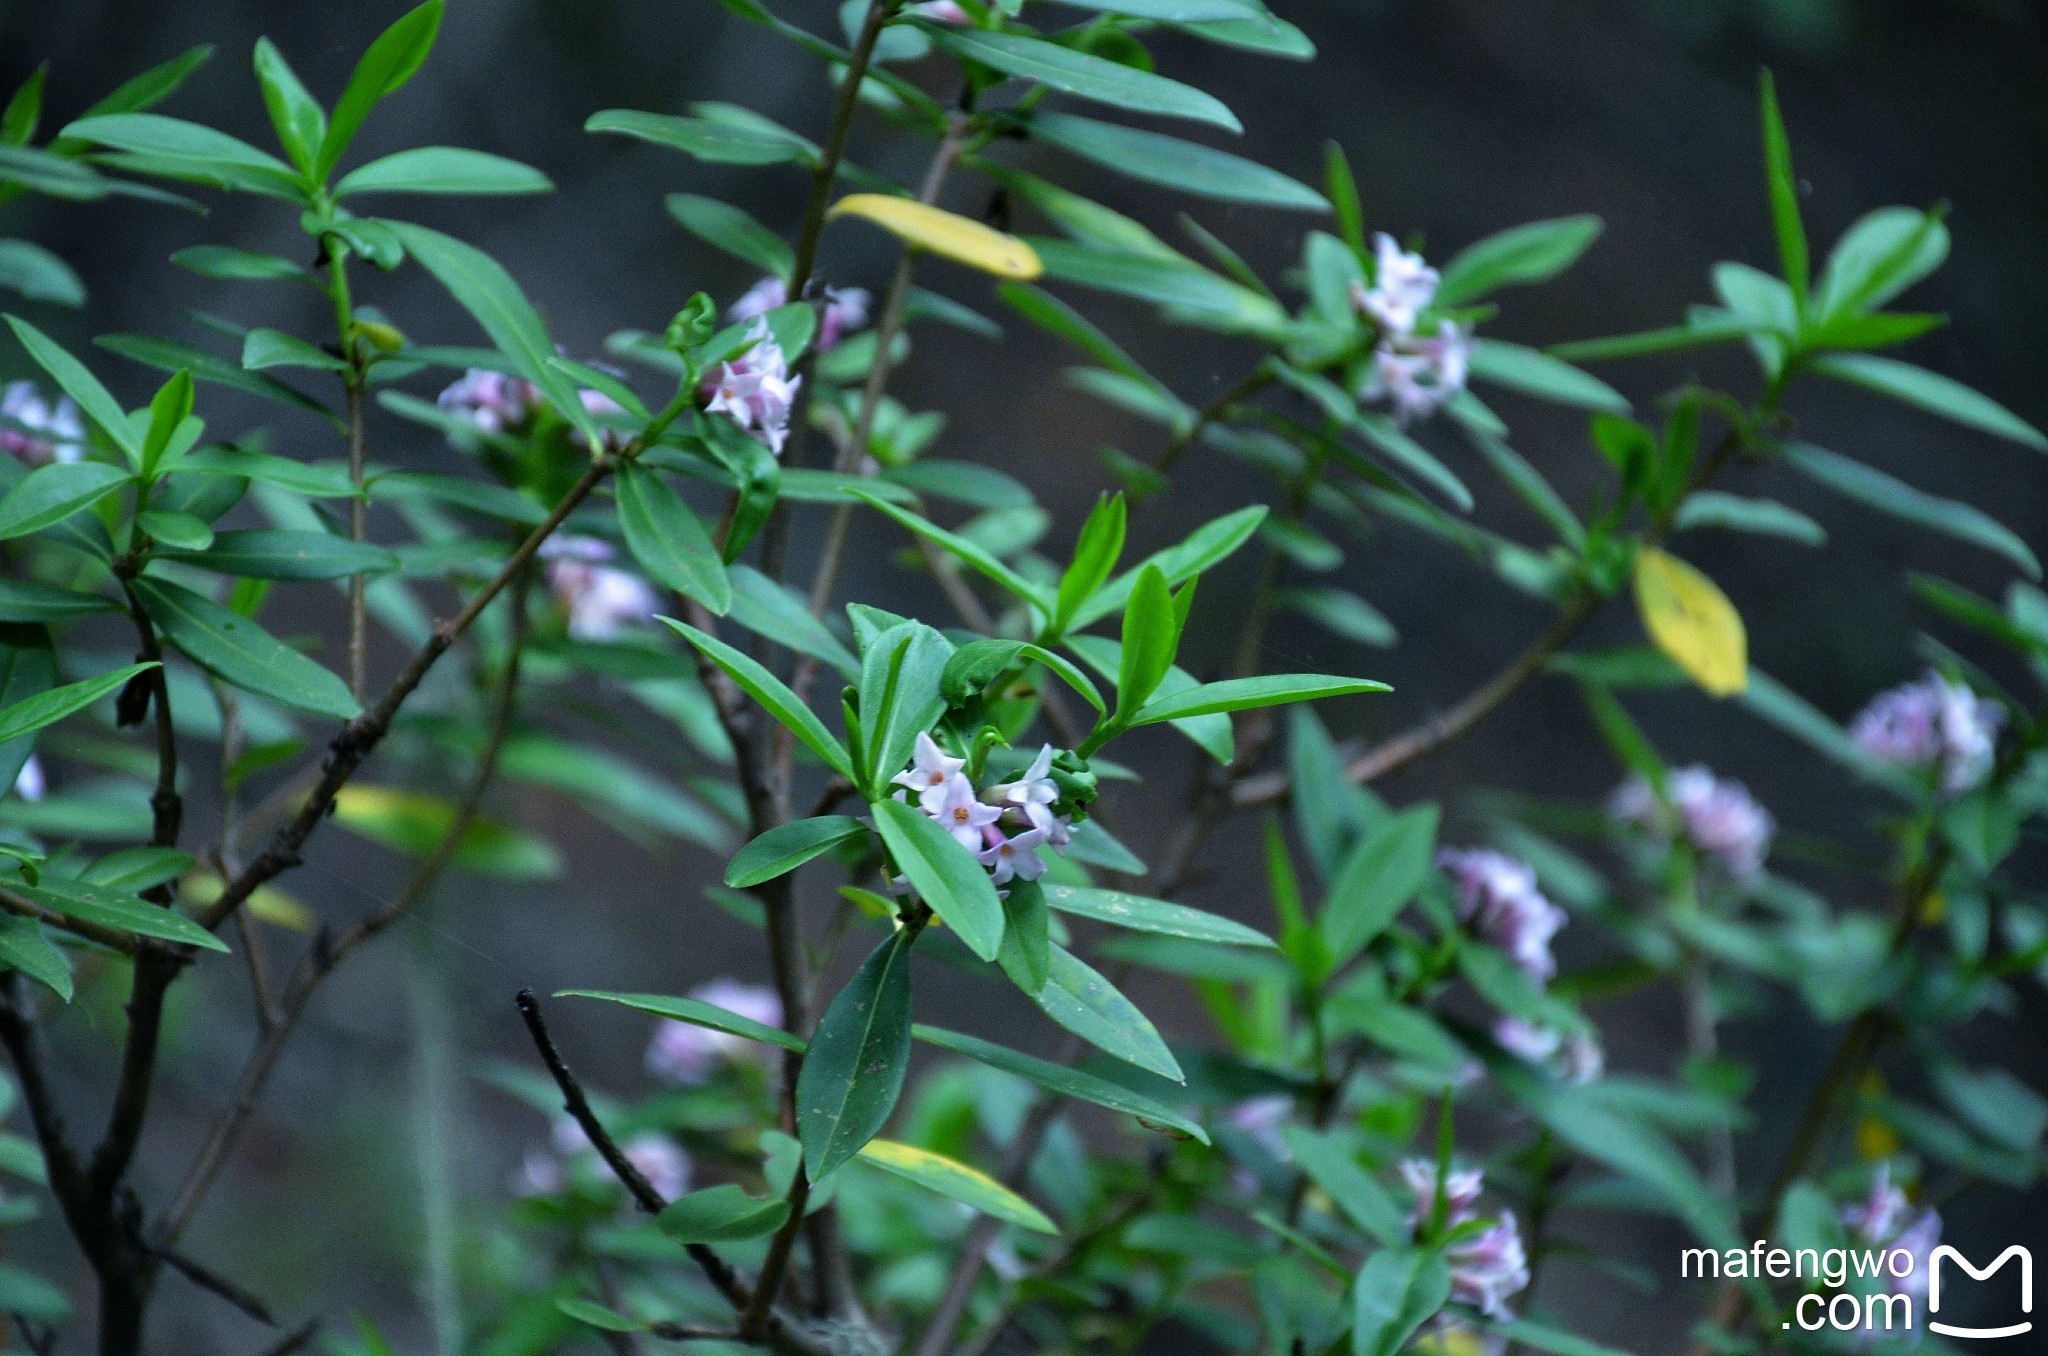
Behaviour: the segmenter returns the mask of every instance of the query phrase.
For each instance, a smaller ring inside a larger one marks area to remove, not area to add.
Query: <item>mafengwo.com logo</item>
[[[1915,1301],[1925,1299],[1925,1329],[1952,1339],[1985,1340],[2019,1336],[2033,1331],[2033,1259],[2029,1248],[2014,1243],[1981,1268],[1951,1244],[1937,1246],[1924,1263],[1908,1249],[1785,1249],[1757,1240],[1749,1250],[1683,1249],[1681,1256],[1681,1277],[1711,1279],[1801,1279],[1815,1281],[1835,1293],[1810,1292],[1799,1297],[1783,1327],[1815,1332],[1828,1328],[1843,1332],[1917,1331],[1922,1325]],[[2010,1263],[2016,1263],[2019,1279],[2018,1312],[2010,1322],[1989,1326],[1965,1326],[1940,1319],[1945,1298],[1952,1314],[1960,1307],[1954,1274],[1958,1270],[1974,1281],[1988,1281]]]

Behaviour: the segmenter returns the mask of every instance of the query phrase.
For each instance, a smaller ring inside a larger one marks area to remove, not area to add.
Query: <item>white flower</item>
[[[976,797],[972,785],[964,775],[957,775],[947,781],[943,789],[944,794],[938,808],[926,810],[966,850],[977,853],[983,848],[986,834],[996,833],[993,827],[1002,814],[999,808],[984,803]]]
[[[939,807],[945,803],[954,778],[964,781],[963,771],[967,759],[947,755],[927,733],[920,732],[915,741],[912,766],[892,777],[892,784],[904,787],[911,791],[928,814],[937,815]]]
[[[787,439],[789,418],[802,378],[789,376],[786,355],[770,334],[765,319],[757,318],[750,334],[753,345],[730,362],[719,364],[704,384],[705,410],[726,415],[779,455]]]
[[[994,829],[987,830],[990,840],[988,848],[977,855],[977,859],[991,870],[991,879],[995,885],[1002,886],[1014,878],[1025,881],[1035,881],[1047,868],[1035,850],[1048,839],[1044,830],[1033,828],[1006,838]]]
[[[1433,336],[1383,340],[1374,352],[1372,368],[1360,393],[1362,399],[1389,399],[1398,422],[1404,426],[1428,417],[1465,388],[1468,375],[1472,340],[1470,327],[1444,321]]]
[[[33,802],[41,800],[46,793],[47,787],[46,775],[37,755],[32,752],[24,762],[18,774],[13,787],[14,792],[24,800]]]
[[[1404,251],[1390,235],[1381,232],[1374,237],[1375,261],[1374,283],[1369,289],[1361,284],[1354,285],[1354,299],[1359,308],[1379,326],[1383,338],[1405,340],[1412,336],[1421,314],[1432,304],[1439,282],[1439,274],[1416,253]]]
[[[53,405],[45,402],[32,382],[20,381],[8,384],[0,395],[0,450],[33,467],[56,462],[77,462],[85,453],[85,435],[78,407],[67,397],[60,397]]]
[[[645,1055],[645,1067],[655,1076],[684,1085],[706,1082],[720,1062],[765,1061],[775,1056],[773,1049],[760,1043],[706,1027],[665,1018],[656,1027]],[[691,989],[689,997],[771,1027],[781,1028],[784,1017],[783,1005],[774,990],[721,977]]]
[[[609,545],[593,538],[558,535],[542,545],[541,554],[547,560],[546,575],[550,591],[567,612],[569,635],[578,639],[611,640],[627,627],[650,622],[659,609],[658,597],[650,585],[640,577],[602,564],[614,556]]]
[[[1032,827],[1043,831],[1055,846],[1062,845],[1071,835],[1070,829],[1050,808],[1060,800],[1060,788],[1049,775],[1054,749],[1046,743],[1017,781],[992,785],[985,794],[992,803],[1016,808]]]
[[[1853,721],[1850,733],[1857,744],[1879,759],[1908,769],[1937,771],[1942,792],[1953,797],[1973,789],[1984,781],[1994,762],[1996,736],[2005,719],[2004,708],[1975,694],[1969,687],[1930,671],[1924,678],[1880,694]]]
[[[1505,1050],[1527,1063],[1551,1069],[1568,1083],[1583,1084],[1597,1079],[1604,1070],[1604,1053],[1596,1037],[1584,1031],[1576,1030],[1567,1035],[1552,1027],[1506,1015],[1498,1020],[1492,1030],[1493,1039]]]
[[[1451,1274],[1453,1297],[1472,1305],[1491,1318],[1504,1320],[1513,1316],[1505,1301],[1528,1285],[1531,1278],[1514,1214],[1504,1211],[1479,1232],[1444,1248],[1443,1254]],[[1446,1214],[1443,1224],[1447,1232],[1482,1218],[1475,1206],[1484,1182],[1479,1170],[1454,1171],[1446,1184]],[[1418,1235],[1434,1214],[1437,1175],[1435,1164],[1418,1158],[1402,1161],[1400,1171],[1417,1198],[1410,1223]]]
[[[487,432],[504,433],[524,425],[533,415],[540,402],[539,392],[529,381],[492,371],[470,368],[464,376],[441,392],[437,399],[438,406],[467,420]]]

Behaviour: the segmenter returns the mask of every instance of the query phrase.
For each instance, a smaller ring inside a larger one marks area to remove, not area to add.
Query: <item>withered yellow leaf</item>
[[[913,245],[1003,278],[1026,280],[1038,278],[1043,270],[1039,257],[1025,241],[959,215],[906,198],[882,194],[864,193],[845,196],[831,207],[829,217],[853,215],[872,221]]]
[[[1739,613],[1712,580],[1684,561],[1647,546],[1638,553],[1634,575],[1635,593],[1644,626],[1657,647],[1711,695],[1722,697],[1741,693],[1747,686],[1746,632]]]

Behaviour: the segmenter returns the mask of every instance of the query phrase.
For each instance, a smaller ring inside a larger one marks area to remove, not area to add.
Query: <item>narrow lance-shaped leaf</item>
[[[1391,691],[1391,686],[1378,681],[1309,674],[1269,675],[1203,684],[1172,696],[1158,698],[1141,709],[1133,723],[1142,725],[1202,715],[1257,708],[1328,697]]]
[[[822,722],[782,682],[752,658],[709,635],[673,618],[661,617],[661,621],[679,633],[723,671],[834,770],[850,779],[855,775],[846,749],[824,726]]]
[[[798,1130],[810,1179],[818,1181],[852,1157],[883,1127],[900,1096],[907,1068],[911,1023],[910,932],[901,930],[882,942],[828,1005],[811,1040],[796,1089]]]
[[[629,550],[657,581],[721,615],[731,607],[732,589],[718,551],[694,510],[656,471],[631,460],[618,467],[617,496],[619,518]]]
[[[1196,1122],[1165,1105],[1110,1080],[967,1035],[921,1024],[913,1026],[913,1035],[921,1041],[980,1062],[1025,1079],[1054,1092],[1117,1111],[1206,1144],[1210,1142],[1207,1132]]]
[[[919,26],[939,45],[953,54],[1060,91],[1122,109],[1191,119],[1241,131],[1241,123],[1221,101],[1198,89],[1158,75],[1032,37],[973,28],[959,28],[919,20]]]
[[[1050,950],[1050,981],[1035,1000],[1048,1017],[1108,1054],[1151,1072],[1178,1082],[1186,1081],[1180,1066],[1150,1020],[1100,974],[1056,943]]]
[[[985,960],[994,960],[1000,948],[1004,926],[1003,907],[987,872],[941,825],[920,810],[896,800],[881,800],[871,805],[876,825],[895,862],[924,900],[960,937],[973,953]]]
[[[639,1011],[771,1045],[797,1053],[804,1053],[808,1044],[800,1037],[704,1001],[683,997],[577,989],[557,992],[556,997],[586,997],[613,1003]]]
[[[1450,1297],[1451,1283],[1448,1269],[1440,1254],[1413,1249],[1388,1249],[1377,1252],[1367,1259],[1355,1280],[1352,1349],[1354,1356],[1397,1356],[1421,1325],[1437,1313]]]
[[[691,1244],[735,1242],[772,1234],[787,1220],[791,1208],[788,1200],[754,1198],[738,1185],[727,1184],[692,1192],[670,1203],[656,1219],[661,1232],[678,1243]]]
[[[361,710],[346,686],[335,674],[273,637],[254,622],[192,590],[163,580],[142,576],[132,583],[145,611],[168,640],[192,660],[230,684],[304,710],[344,719],[354,718]]]
[[[124,686],[132,677],[159,666],[150,662],[131,665],[88,679],[54,688],[0,709],[0,746],[46,727],[82,710]]]
[[[1799,210],[1797,182],[1792,163],[1790,145],[1778,103],[1774,79],[1768,70],[1761,73],[1760,98],[1764,154],[1772,217],[1787,284],[1791,290],[1795,306],[1803,314],[1809,300],[1810,269],[1808,244]]]
[[[341,158],[373,106],[403,86],[424,62],[437,36],[444,0],[428,0],[399,18],[374,41],[357,64],[333,114],[315,161],[315,178],[324,181]]]
[[[12,315],[7,315],[5,319],[24,349],[78,405],[81,411],[138,465],[141,460],[141,445],[121,406],[98,380],[72,355],[36,327]]]
[[[103,462],[75,462],[54,462],[29,473],[0,502],[0,540],[23,536],[61,522],[131,482],[131,473]]]
[[[1020,239],[945,210],[905,198],[882,194],[855,194],[838,200],[827,215],[832,218],[853,215],[875,222],[908,243],[999,277],[1027,281],[1041,275],[1043,267],[1032,247]]]
[[[869,830],[860,821],[849,816],[829,815],[800,820],[773,828],[753,839],[734,856],[725,873],[725,883],[736,888],[747,888],[785,874],[842,844],[863,839]]]
[[[861,1147],[860,1160],[948,1197],[990,1217],[1041,1233],[1058,1234],[1057,1226],[1042,1211],[1021,1196],[975,1168],[939,1154],[907,1144],[877,1138]]]

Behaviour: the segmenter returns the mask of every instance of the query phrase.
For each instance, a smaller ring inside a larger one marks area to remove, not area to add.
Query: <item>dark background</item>
[[[1884,203],[1952,203],[1952,262],[1907,300],[1953,320],[1906,355],[1977,386],[2039,425],[2048,421],[2037,374],[2048,280],[2040,266],[2048,86],[2043,11],[2018,0],[1433,0],[1280,0],[1322,51],[1308,68],[1170,39],[1159,44],[1162,70],[1218,92],[1248,127],[1238,150],[1314,181],[1326,138],[1348,148],[1373,227],[1424,235],[1435,259],[1507,224],[1586,210],[1606,218],[1607,234],[1567,282],[1509,294],[1489,334],[1536,343],[1671,324],[1724,257],[1771,265],[1754,107],[1757,66],[1777,70],[1817,255],[1858,215]],[[338,1299],[372,1308],[415,1350],[434,1350],[436,1232],[469,1229],[542,1123],[463,1076],[478,1058],[526,1059],[508,1000],[520,985],[680,991],[712,974],[763,975],[753,938],[700,901],[717,864],[693,849],[648,855],[560,803],[537,797],[521,808],[570,850],[572,873],[559,885],[509,888],[457,878],[429,913],[340,974],[317,1004],[189,1246],[294,1314]],[[571,352],[594,353],[614,328],[656,329],[694,288],[729,300],[752,279],[667,220],[660,195],[680,188],[730,199],[788,230],[803,187],[794,170],[732,172],[579,130],[593,110],[734,99],[816,137],[826,108],[818,67],[704,0],[454,0],[434,58],[362,134],[360,155],[428,142],[478,146],[541,166],[558,194],[471,206],[416,199],[404,213],[463,233],[513,270]],[[1824,553],[1754,537],[1697,533],[1678,548],[1721,582],[1747,618],[1754,662],[1839,717],[1918,668],[1904,571],[1927,568],[1994,595],[2007,579],[1997,560],[1844,508],[1780,477],[1738,472],[1733,488],[1777,496],[1820,517],[1834,538]],[[130,74],[205,40],[216,57],[165,110],[270,143],[246,52],[259,34],[276,39],[316,94],[331,102],[359,51],[403,5],[279,0],[0,1],[0,90],[51,59],[50,115],[58,124]],[[113,329],[198,337],[181,308],[321,335],[324,302],[277,288],[207,284],[164,263],[172,249],[208,241],[299,256],[304,241],[279,203],[207,196],[210,216],[121,201],[75,209],[34,199],[8,208],[7,229],[58,247],[94,293],[84,314],[33,313],[73,345]],[[1395,619],[1403,639],[1393,652],[1361,651],[1282,618],[1269,640],[1270,666],[1366,673],[1394,682],[1395,696],[1329,705],[1339,734],[1384,732],[1457,696],[1542,625],[1539,612],[1442,548],[1391,527],[1354,547],[1340,577]],[[952,418],[936,454],[993,462],[1025,479],[1057,517],[1049,548],[1062,553],[1099,485],[1098,444],[1149,451],[1157,433],[1067,390],[1058,374],[1075,356],[1015,323],[1006,346],[928,329],[896,392]],[[2039,457],[1856,393],[1806,386],[1791,403],[1810,439],[1991,510],[2031,542],[2048,541]],[[1384,788],[1399,801],[1504,787],[1593,800],[1615,779],[1568,689],[1538,685],[1468,741]],[[1669,755],[1741,776],[1794,830],[1861,832],[1875,806],[1739,711],[1679,693],[1633,703]],[[185,991],[141,1184],[151,1200],[170,1189],[246,1048],[240,976],[222,967]],[[1303,218],[1144,195],[1069,162],[1023,150],[1029,162],[1170,232],[1187,209],[1273,278],[1295,260]],[[1730,1041],[1762,1063],[1761,1132],[1742,1143],[1747,1175],[1766,1173],[1830,1038],[1768,1013],[1733,1026]],[[1153,325],[1140,307],[1074,297],[1194,404],[1235,380],[1251,359],[1230,343]],[[1544,1294],[1595,1336],[1649,1352],[1678,1350],[1685,1330],[1668,1304],[1559,1267]],[[398,864],[351,839],[325,834],[289,887],[331,920],[356,916],[396,883]],[[1134,548],[1150,549],[1267,490],[1231,465],[1205,458],[1134,522]],[[1574,500],[1604,475],[1576,417],[1494,395],[1518,445]],[[636,1091],[643,1023],[563,1007],[560,1034],[599,1084]],[[263,1344],[242,1319],[170,1277],[156,1350],[252,1350]],[[1178,812],[1185,747],[1160,739],[1137,756],[1155,790],[1118,793],[1118,824],[1142,852]],[[417,269],[361,286],[418,340],[469,343],[472,329]],[[1264,923],[1247,822],[1211,845],[1196,902]],[[1965,1244],[2038,1240],[2039,1202],[1981,1190],[1950,1209],[1951,1234]],[[1617,1067],[1663,1072],[1677,1038],[1676,1013],[1649,1006],[1601,1015]],[[1608,1215],[1578,1224],[1581,1238],[1671,1278],[1677,1234]],[[1204,587],[1196,668],[1223,663],[1250,580],[1243,560]],[[1734,354],[1603,372],[1641,400],[1691,372],[1744,392],[1755,378]],[[831,231],[825,264],[835,282],[881,287],[891,260],[877,232]],[[851,561],[849,597],[926,598],[887,562],[893,540],[869,533]],[[864,119],[852,153],[869,167],[911,176],[926,150]],[[1022,1000],[975,993],[975,1019],[1044,1047],[1051,1037]],[[2011,1027],[1983,1032],[1973,1058],[2012,1057],[2015,1031],[2038,1061],[2041,1002],[2029,989]],[[1539,527],[1476,468],[1469,468],[1486,522],[1537,541]],[[65,1050],[80,1063],[101,1056],[120,1028],[106,993],[98,1029],[75,1023]],[[378,456],[434,464],[438,449],[412,429],[378,428]],[[994,313],[985,281],[939,266],[925,281]],[[332,458],[331,434],[285,421],[279,451]],[[1200,1021],[1163,986],[1135,995],[1190,1037]],[[96,366],[132,404],[147,394],[148,374],[107,356]],[[968,1000],[963,980],[934,970],[923,1000],[942,1014]],[[276,416],[210,397],[216,429]],[[805,0],[782,11],[826,31],[838,7]],[[1635,623],[1617,605],[1592,633],[1631,641]],[[97,1120],[100,1089],[80,1086],[79,1112]],[[48,1228],[36,1248],[69,1255]]]

